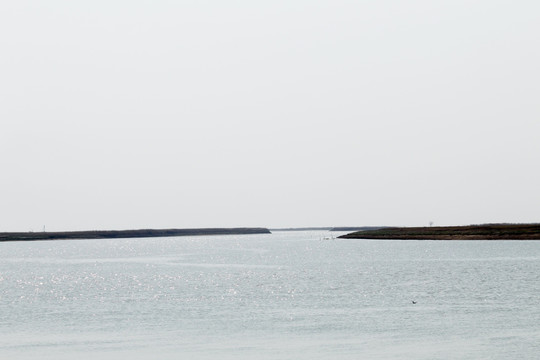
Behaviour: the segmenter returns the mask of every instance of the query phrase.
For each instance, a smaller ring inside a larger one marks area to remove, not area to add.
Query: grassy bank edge
[[[384,239],[391,240],[395,239],[402,240],[540,240],[540,224],[484,224],[482,225],[452,226],[438,227],[392,227],[366,231],[359,231],[340,236],[340,238],[351,239]]]
[[[231,235],[254,234],[267,234],[272,233],[266,228],[249,228],[207,228],[185,229],[150,229],[128,230],[106,230],[84,231],[48,232],[4,232],[0,233],[0,242],[5,241],[26,241],[49,240],[92,239],[138,238],[149,237],[195,236],[208,235]]]

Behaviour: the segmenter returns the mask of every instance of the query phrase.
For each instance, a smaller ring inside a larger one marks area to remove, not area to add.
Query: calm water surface
[[[537,359],[540,352],[540,241],[417,241],[321,240],[328,232],[278,232],[273,234],[232,236],[0,243],[0,358],[13,359],[219,359]]]

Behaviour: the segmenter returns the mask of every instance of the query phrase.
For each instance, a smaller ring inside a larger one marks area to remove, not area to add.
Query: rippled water
[[[537,359],[540,349],[540,241],[415,241],[321,240],[325,232],[279,232],[275,234],[232,236],[0,243],[0,358],[14,359],[216,359]]]

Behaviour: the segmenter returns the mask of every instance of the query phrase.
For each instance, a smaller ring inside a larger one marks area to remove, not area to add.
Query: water
[[[536,359],[540,353],[540,241],[414,241],[320,240],[327,232],[279,232],[274,234],[231,236],[0,243],[0,358],[21,359],[293,359]]]

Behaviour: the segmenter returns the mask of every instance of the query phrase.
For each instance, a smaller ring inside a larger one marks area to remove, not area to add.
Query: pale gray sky
[[[238,1],[141,1],[24,1],[3,1],[0,6],[0,231],[54,230],[240,226],[426,225],[431,221],[438,225],[495,222],[540,222],[540,1],[344,1],[338,0]]]

